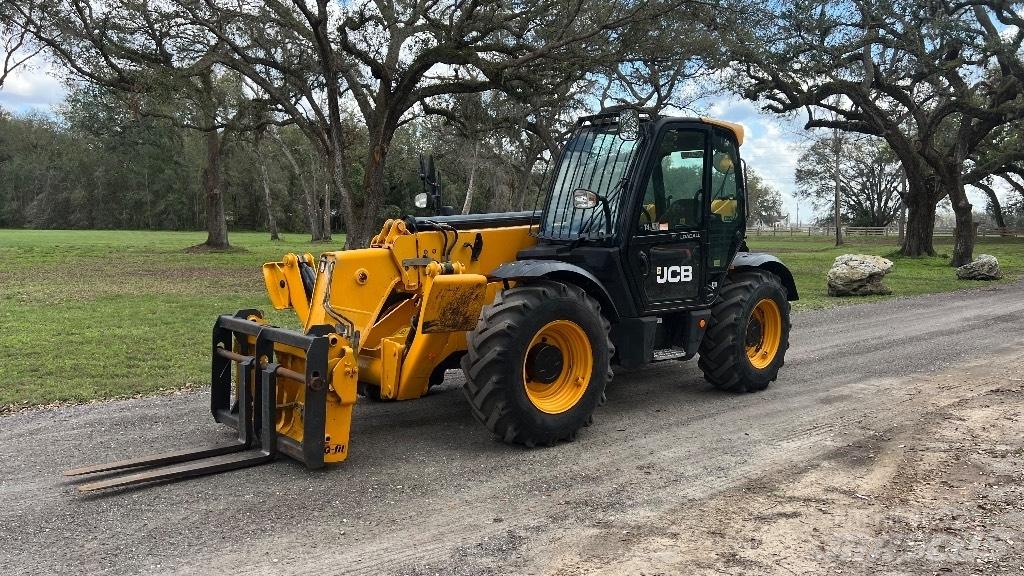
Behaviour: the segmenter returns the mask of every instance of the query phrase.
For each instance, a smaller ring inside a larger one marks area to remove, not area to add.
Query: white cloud
[[[62,102],[66,94],[65,86],[56,76],[54,67],[50,62],[40,55],[27,64],[11,72],[0,91],[0,106],[16,112],[25,112],[36,110],[47,113],[51,112],[52,107]]]

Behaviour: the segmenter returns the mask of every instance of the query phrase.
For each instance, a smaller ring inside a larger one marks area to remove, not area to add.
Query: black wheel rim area
[[[548,384],[557,380],[563,369],[564,359],[561,350],[547,343],[541,342],[531,348],[528,352],[525,365],[527,375],[531,381]]]
[[[748,347],[755,347],[760,345],[763,339],[763,328],[760,322],[754,318],[751,318],[748,322],[746,331],[745,346]]]

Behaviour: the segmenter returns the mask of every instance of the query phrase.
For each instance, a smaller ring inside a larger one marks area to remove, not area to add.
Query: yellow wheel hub
[[[755,305],[747,322],[746,337],[745,343],[747,356],[752,366],[757,369],[764,369],[772,363],[779,349],[782,335],[782,316],[778,304],[772,299],[762,299]]]
[[[542,327],[530,342],[523,365],[523,376],[528,398],[535,407],[545,413],[554,414],[562,413],[574,407],[585,393],[590,381],[594,363],[590,341],[584,330],[576,323],[566,320],[555,320]]]

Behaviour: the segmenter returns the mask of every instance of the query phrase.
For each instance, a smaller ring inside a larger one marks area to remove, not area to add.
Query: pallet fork
[[[259,465],[271,461],[280,451],[304,463],[308,469],[324,467],[324,439],[328,336],[333,331],[330,327],[318,326],[304,334],[263,324],[261,312],[254,310],[244,310],[233,315],[221,315],[213,328],[211,411],[216,421],[236,427],[238,434],[236,443],[195,450],[182,450],[68,470],[63,475],[76,478],[108,473],[112,476],[78,486],[80,491],[85,492],[206,475]],[[302,443],[277,432],[277,383],[279,376],[303,384],[305,389]],[[274,362],[276,344],[305,351],[306,369],[304,375]],[[250,384],[237,386],[237,403],[231,408],[232,366],[238,363],[241,382]]]

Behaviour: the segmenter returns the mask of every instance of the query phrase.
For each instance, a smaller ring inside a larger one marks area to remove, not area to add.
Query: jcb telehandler
[[[747,198],[738,149],[744,138],[741,126],[711,119],[663,117],[628,109],[582,118],[554,168],[540,212],[388,219],[367,249],[287,256],[262,268],[270,301],[276,309],[293,309],[304,327],[300,332],[270,326],[256,309],[218,317],[213,329],[211,410],[215,420],[236,427],[239,438],[230,445],[176,452],[67,471],[68,476],[121,470],[127,474],[81,485],[83,491],[212,473],[266,462],[282,452],[313,468],[348,458],[351,411],[359,393],[377,402],[418,398],[444,379],[445,370],[461,366],[466,378],[463,390],[474,416],[502,441],[533,446],[573,439],[603,399],[615,365],[628,369],[659,360],[699,358],[699,366],[712,386],[732,392],[759,392],[776,379],[788,346],[789,302],[799,297],[791,273],[776,257],[742,251]]]

